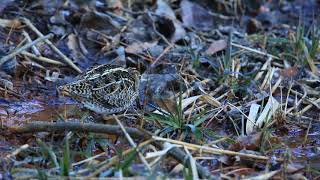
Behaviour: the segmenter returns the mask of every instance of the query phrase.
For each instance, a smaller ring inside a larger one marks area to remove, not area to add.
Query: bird
[[[69,96],[75,100],[81,103],[86,108],[97,113],[105,115],[118,113],[123,111],[129,108],[133,104],[136,99],[138,95],[139,79],[140,75],[139,71],[134,68],[124,68],[120,66],[108,64],[103,64],[94,67],[83,73],[78,76],[76,81],[57,87],[61,94]]]

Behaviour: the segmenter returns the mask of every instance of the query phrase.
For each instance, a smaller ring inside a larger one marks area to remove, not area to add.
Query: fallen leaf
[[[202,95],[201,99],[202,99],[211,105],[215,107],[220,107],[221,105],[221,103],[216,99],[208,94],[203,94],[205,95]]]
[[[262,133],[260,132],[258,133],[247,136],[239,136],[234,144],[231,145],[228,149],[233,151],[237,151],[237,152],[243,149],[250,150],[258,150],[259,146],[260,148]]]
[[[218,40],[213,42],[212,42],[209,47],[206,51],[206,54],[211,55],[215,53],[225,49],[227,46],[227,41],[225,40]]]
[[[6,27],[13,28],[17,28],[21,27],[21,21],[20,21],[17,19],[10,20],[6,19],[0,19],[0,27]]]
[[[297,66],[293,66],[295,67],[291,67],[286,69],[281,69],[280,71],[280,75],[285,78],[292,78],[298,75],[299,71],[298,67]]]
[[[150,42],[152,43],[147,42],[141,43],[143,42],[138,42],[134,43],[126,47],[125,50],[128,54],[129,53],[135,54],[143,52],[143,51],[153,47],[158,44],[156,43],[158,42]]]
[[[157,8],[155,12],[159,17],[158,18],[158,24],[160,23],[159,29],[161,29],[157,31],[161,32],[166,33],[166,37],[170,38],[171,43],[172,42],[175,42],[179,40],[184,38],[186,36],[186,32],[181,23],[176,17],[174,12],[168,4],[163,0],[158,0],[157,3]],[[167,34],[169,29],[172,31],[170,34]]]
[[[182,104],[181,107],[182,105],[182,110],[186,108],[188,106],[193,103],[203,95],[199,95],[197,96],[193,96],[182,100]]]
[[[73,33],[68,36],[68,40],[67,45],[69,49],[71,52],[71,56],[76,62],[80,64],[81,65],[86,63],[82,62],[85,60],[85,56],[82,53],[79,43],[78,37],[74,34]]]
[[[113,9],[113,12],[118,15],[121,15],[122,11],[121,9],[123,8],[122,2],[119,0],[109,0],[108,3],[108,7]]]
[[[181,15],[183,23],[186,27],[192,27],[198,29],[204,30],[208,30],[212,28],[213,24],[213,17],[209,14],[207,10],[201,6],[195,3],[191,2],[187,0],[183,0],[180,5],[181,7]]]
[[[178,113],[177,109],[178,111],[177,102],[175,100],[175,98],[171,96],[172,97],[159,97],[155,96],[152,98],[161,109],[167,112],[174,114],[178,114]]]

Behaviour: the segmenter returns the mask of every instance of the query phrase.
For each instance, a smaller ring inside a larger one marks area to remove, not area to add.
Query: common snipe
[[[139,72],[133,68],[125,68],[115,65],[105,64],[94,67],[86,72],[78,76],[78,80],[76,81],[59,87],[59,89],[62,93],[70,96],[74,99],[80,102],[87,108],[95,112],[102,114],[111,114],[120,112],[126,110],[134,101],[138,95]]]

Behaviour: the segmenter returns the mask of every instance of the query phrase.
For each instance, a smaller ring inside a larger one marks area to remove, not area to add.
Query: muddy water
[[[276,133],[279,138],[279,145],[283,146],[274,150],[272,151],[276,154],[282,156],[287,153],[292,161],[313,169],[320,169],[320,122],[314,122],[308,132],[308,130],[297,125],[287,126],[288,131],[276,132]]]
[[[67,118],[74,117],[79,109],[76,103],[70,99],[66,98],[59,99],[50,102],[38,100],[18,101],[12,101],[0,100],[0,117],[3,127],[9,127],[14,125],[18,125],[25,122],[36,121],[51,121],[56,120],[62,117]]]

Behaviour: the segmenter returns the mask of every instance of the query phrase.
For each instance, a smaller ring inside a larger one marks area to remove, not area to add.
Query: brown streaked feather
[[[78,76],[79,80],[65,85],[58,88],[63,92],[67,94],[84,105],[84,106],[93,111],[100,113],[106,114],[110,114],[120,112],[130,107],[138,95],[138,90],[139,72],[131,67],[127,69],[119,66],[106,64],[94,67],[90,69],[86,72]]]

